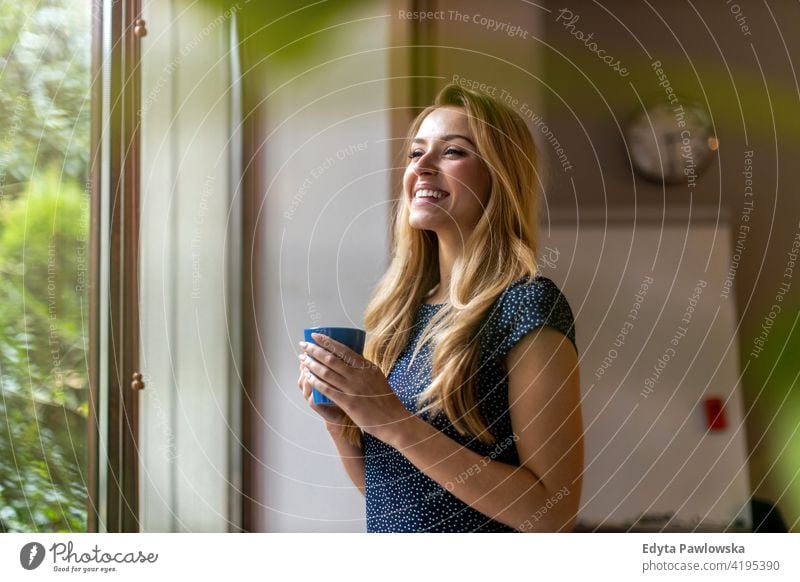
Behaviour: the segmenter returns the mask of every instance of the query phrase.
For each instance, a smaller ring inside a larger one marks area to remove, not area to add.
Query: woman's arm
[[[297,381],[297,385],[303,393],[303,397],[312,409],[324,419],[326,428],[333,440],[345,469],[350,478],[361,493],[365,495],[365,471],[363,451],[349,442],[341,433],[341,423],[344,417],[344,413],[340,408],[327,405],[315,404],[312,395],[312,386],[306,375],[306,368],[301,360],[300,367],[300,375]]]
[[[341,427],[336,424],[326,422],[326,427],[332,438],[339,454],[343,465],[349,477],[362,494],[365,494],[365,468],[363,451],[348,441],[341,433]]]
[[[481,513],[520,531],[569,531],[573,529],[581,495],[581,477],[583,469],[583,428],[580,410],[580,394],[577,356],[570,342],[560,332],[548,327],[540,327],[524,337],[509,353],[506,361],[509,372],[509,400],[512,425],[522,467],[515,467],[480,455],[462,446],[418,417],[412,417],[391,427],[378,437],[397,449],[422,471],[448,491]]]
[[[521,531],[568,531],[573,528],[579,503],[583,465],[583,434],[577,354],[562,332],[546,326],[536,329],[521,339],[507,355],[510,415],[522,467],[516,467],[484,457],[462,446],[405,408],[378,367],[340,343],[318,334],[314,336],[319,345],[302,342],[304,366],[317,389],[333,401],[365,431],[400,451],[419,469],[455,496],[489,517]]]

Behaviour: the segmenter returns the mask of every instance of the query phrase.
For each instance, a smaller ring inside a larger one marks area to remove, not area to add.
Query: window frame
[[[139,195],[139,104],[140,100],[139,51],[140,36],[146,35],[139,0],[92,0],[91,114],[90,215],[89,332],[89,393],[87,483],[87,532],[139,532],[138,463],[138,391],[131,388],[139,365],[138,285]]]

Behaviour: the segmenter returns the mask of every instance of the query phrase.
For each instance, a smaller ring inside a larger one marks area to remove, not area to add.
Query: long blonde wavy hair
[[[493,443],[494,439],[478,409],[474,384],[479,365],[479,334],[492,305],[512,282],[524,276],[534,277],[538,273],[537,252],[537,224],[538,188],[536,148],[526,123],[515,111],[486,95],[452,84],[443,88],[432,105],[420,113],[411,125],[407,138],[409,145],[427,115],[439,107],[460,107],[466,114],[478,153],[487,167],[491,180],[490,193],[483,213],[452,268],[449,302],[439,309],[422,333],[413,356],[429,341],[432,347],[432,382],[418,397],[419,413],[430,412],[432,417],[442,411],[460,434],[473,436],[485,443]],[[408,341],[417,309],[431,289],[439,283],[438,244],[435,232],[412,228],[409,223],[409,192],[403,192],[395,207],[391,263],[372,295],[363,317],[368,336],[363,355],[388,375]],[[361,446],[362,430],[346,417],[342,431],[351,443]]]

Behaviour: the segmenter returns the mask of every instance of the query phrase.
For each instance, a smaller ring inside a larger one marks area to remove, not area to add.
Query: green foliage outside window
[[[88,347],[86,288],[88,281],[88,196],[85,190],[89,152],[89,112],[90,3],[67,0],[19,0],[0,4],[0,531],[77,531],[86,530],[86,446],[88,399],[87,355]]]

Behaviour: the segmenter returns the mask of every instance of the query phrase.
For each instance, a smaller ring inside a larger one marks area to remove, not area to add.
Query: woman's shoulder
[[[509,290],[514,289],[535,289],[560,290],[556,283],[546,276],[537,273],[534,277],[524,276],[516,280],[509,285]]]
[[[498,301],[499,306],[503,312],[516,312],[521,307],[529,308],[539,306],[547,307],[548,306],[569,308],[568,300],[556,283],[546,276],[538,275],[531,277],[527,276],[519,278],[510,284],[501,295]]]
[[[553,327],[564,333],[575,345],[574,317],[568,300],[557,284],[546,276],[538,275],[532,277],[526,276],[516,280],[505,289],[490,311],[488,323],[490,328],[501,335],[504,353],[528,332],[542,325]]]

